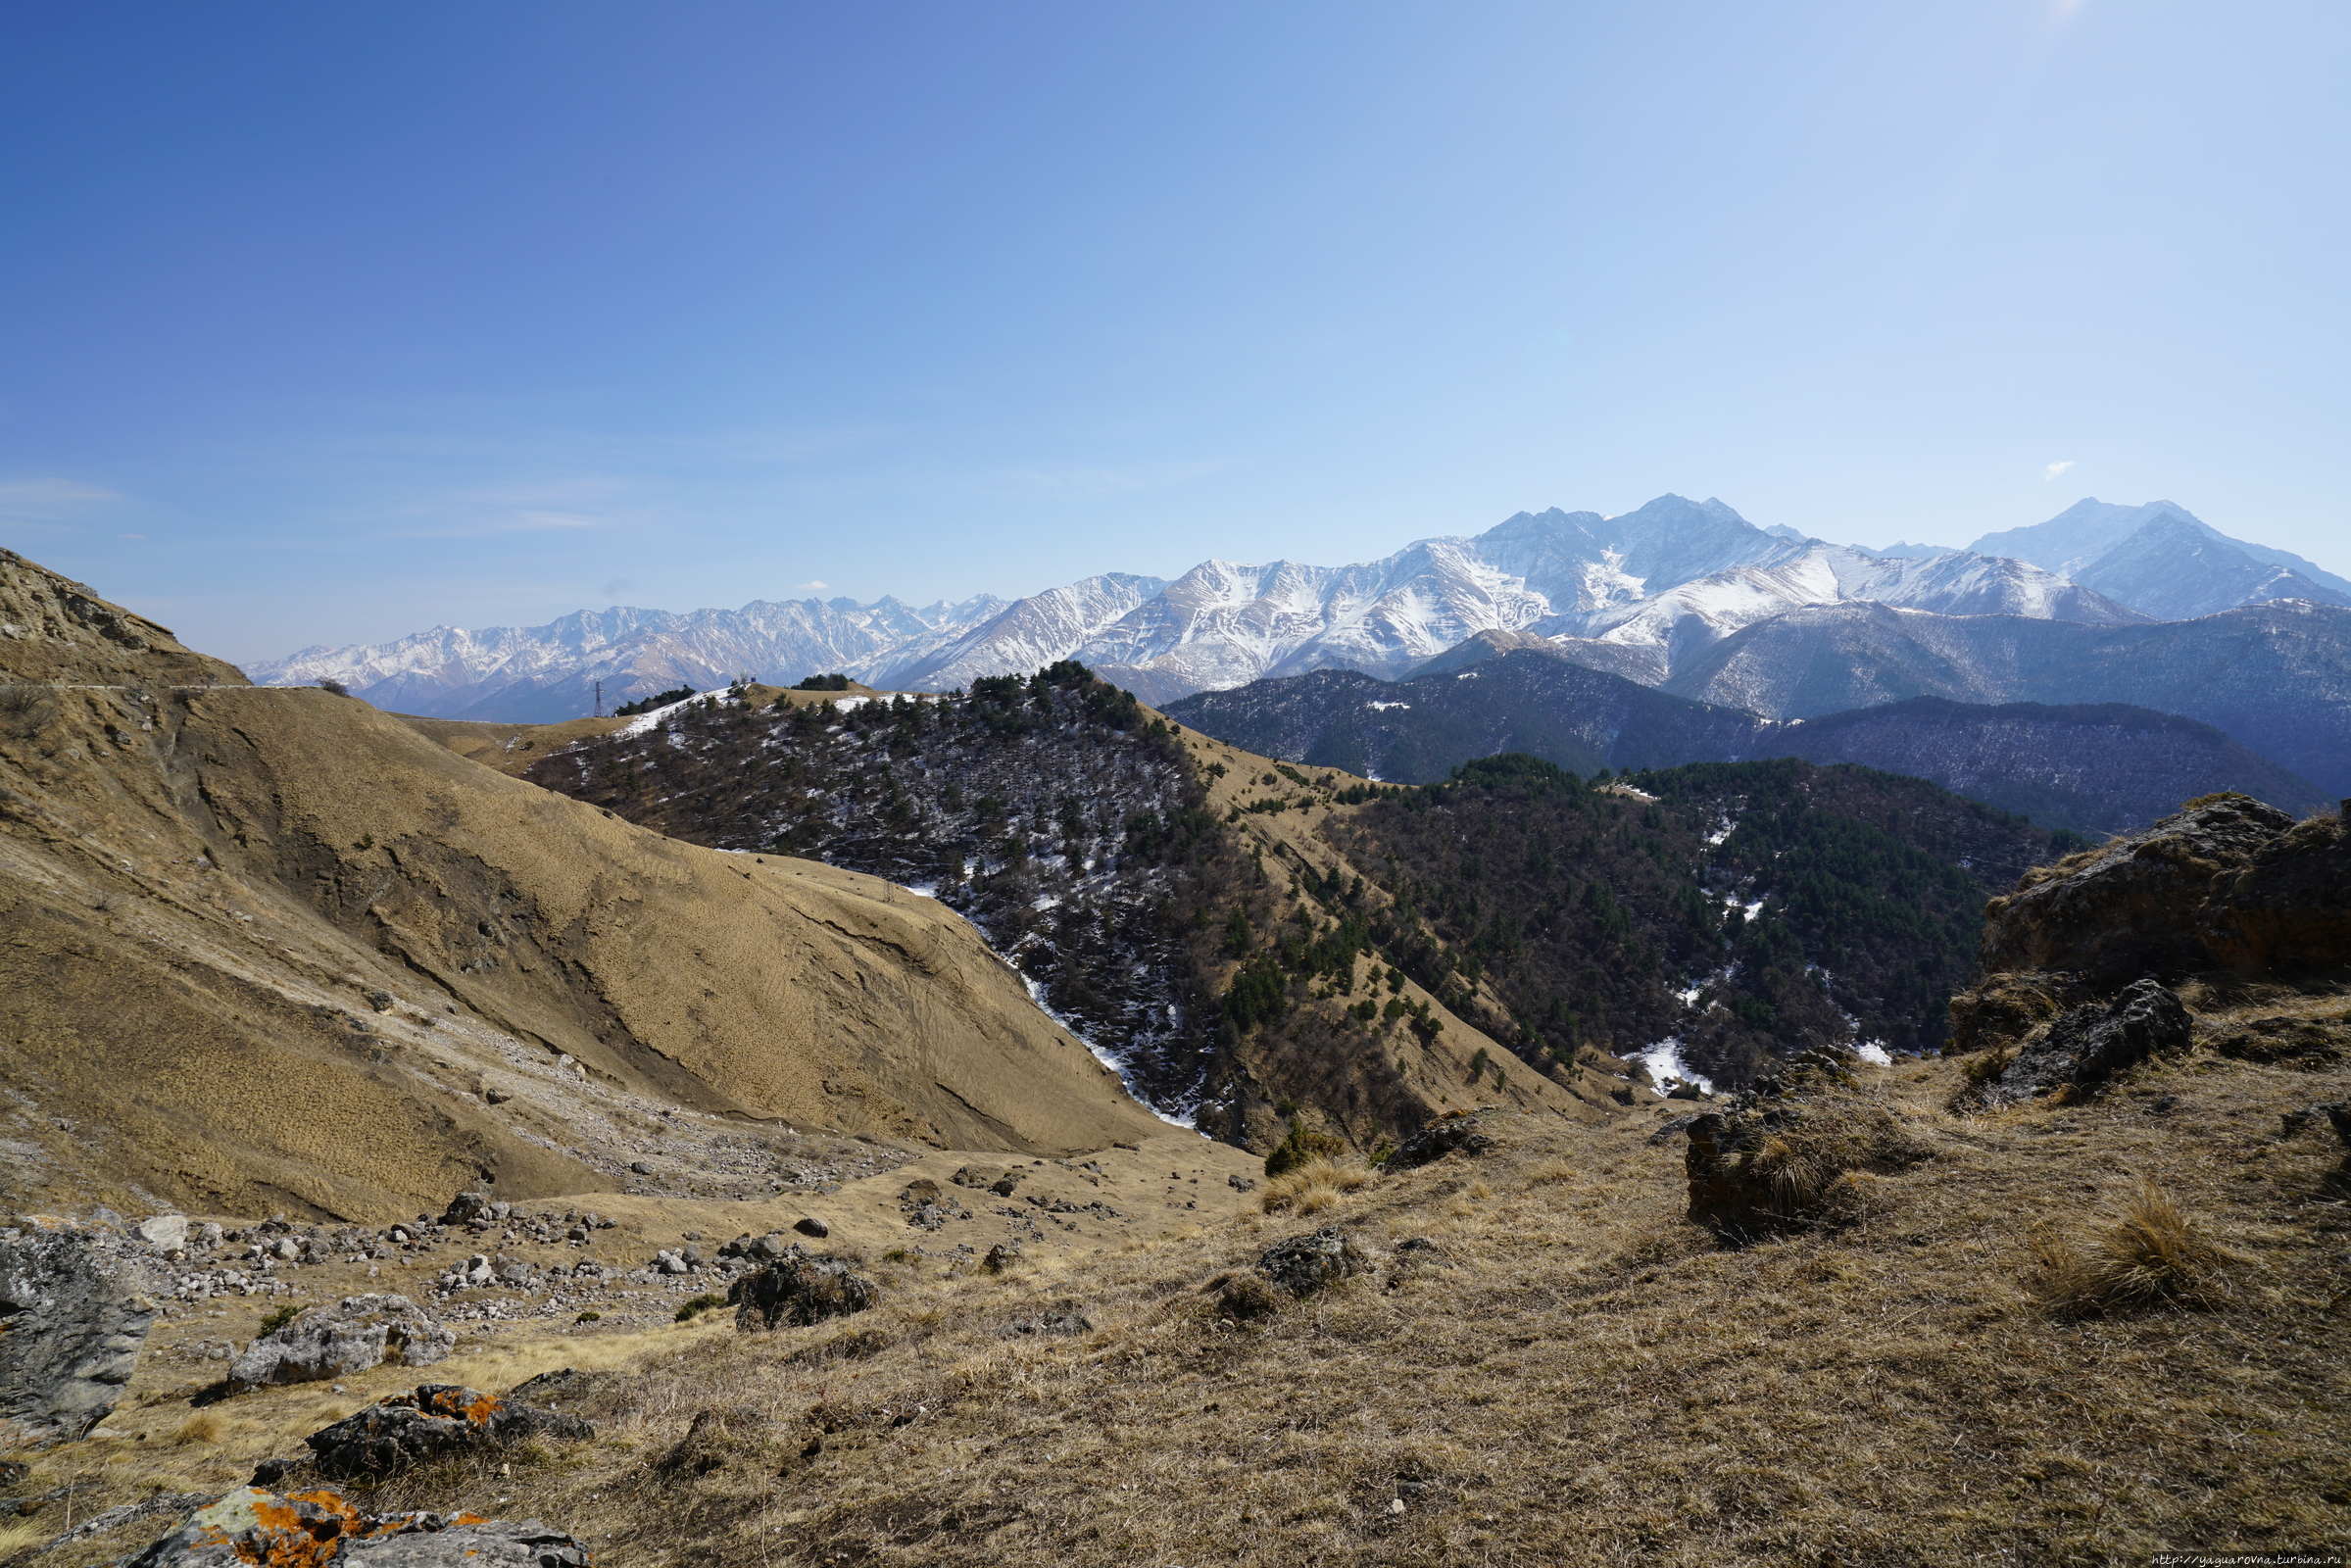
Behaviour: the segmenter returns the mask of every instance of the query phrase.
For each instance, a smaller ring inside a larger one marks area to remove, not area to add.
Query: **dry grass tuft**
[[[219,1442],[221,1434],[221,1424],[218,1417],[210,1413],[201,1412],[187,1418],[174,1433],[172,1441],[177,1445],[212,1444]]]
[[[1369,1187],[1373,1177],[1366,1168],[1317,1157],[1271,1179],[1259,1201],[1262,1211],[1269,1214],[1291,1212],[1302,1217],[1320,1213],[1336,1205],[1342,1197]]]
[[[2120,1219],[2098,1241],[2088,1255],[2043,1230],[2029,1239],[2036,1266],[2028,1287],[2043,1307],[2062,1317],[2088,1317],[2167,1305],[2208,1308],[2224,1304],[2233,1294],[2230,1275],[2246,1266],[2246,1260],[2221,1247],[2190,1222],[2153,1182],[2142,1180]]]

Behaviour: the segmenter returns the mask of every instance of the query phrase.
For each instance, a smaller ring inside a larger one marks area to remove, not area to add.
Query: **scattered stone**
[[[926,1178],[918,1178],[907,1185],[899,1196],[899,1200],[902,1204],[910,1203],[935,1202],[942,1197],[942,1190],[937,1183]]]
[[[1255,1190],[1257,1183],[1254,1179],[1243,1177],[1238,1174],[1229,1174],[1227,1183],[1234,1191],[1245,1194]]]
[[[647,1162],[641,1160],[632,1162],[629,1167],[632,1173],[642,1175],[653,1175],[653,1167]]]
[[[2064,1088],[2087,1090],[2157,1053],[2184,1053],[2190,1044],[2190,1019],[2178,995],[2151,978],[2131,984],[2110,1005],[2084,1004],[2066,1013],[2036,1039],[2028,1041],[1998,1074],[1980,1087],[1975,1098],[1986,1105],[2008,1104]]]
[[[972,1188],[989,1189],[1005,1175],[1003,1171],[965,1165],[957,1169],[950,1179],[955,1185]]]
[[[1415,1168],[1456,1152],[1471,1156],[1492,1148],[1494,1141],[1486,1127],[1487,1118],[1499,1107],[1481,1107],[1474,1110],[1447,1113],[1405,1139],[1390,1155],[1384,1166],[1390,1171]]]
[[[1014,1196],[1016,1189],[1026,1173],[1021,1171],[1010,1171],[990,1185],[989,1191],[997,1196],[1007,1198]]]
[[[364,1371],[380,1364],[422,1366],[447,1358],[455,1345],[455,1334],[403,1296],[370,1294],[347,1298],[333,1307],[308,1311],[272,1333],[253,1342],[230,1367],[227,1380],[232,1392],[263,1386],[328,1380]]]
[[[793,1226],[794,1232],[817,1239],[829,1237],[831,1227],[823,1220],[813,1216],[805,1216]],[[780,1255],[781,1250],[779,1247],[765,1255],[770,1256]]]
[[[1022,1250],[1017,1245],[1009,1243],[999,1243],[991,1247],[980,1265],[982,1271],[991,1274],[998,1274],[1023,1258]]]
[[[368,1515],[331,1490],[311,1491],[289,1497],[259,1488],[245,1488],[199,1507],[179,1528],[128,1561],[123,1568],[224,1568],[257,1563],[318,1565],[348,1561],[373,1568],[494,1568],[508,1564],[535,1568],[589,1568],[591,1553],[573,1538],[534,1520],[512,1522],[486,1519],[468,1512]]]
[[[1257,1274],[1296,1297],[1302,1297],[1369,1268],[1367,1256],[1350,1237],[1337,1228],[1325,1227],[1311,1234],[1285,1239],[1264,1250],[1254,1267]]]
[[[149,1294],[166,1286],[150,1250],[103,1229],[59,1227],[0,1232],[0,1431],[35,1445],[79,1439],[113,1410],[133,1371],[158,1310]]]
[[[373,1010],[379,1013],[392,1011],[397,1000],[389,993],[381,990],[373,990],[367,993],[365,999]]]
[[[506,1446],[533,1437],[574,1441],[593,1438],[594,1427],[579,1418],[453,1385],[422,1385],[411,1393],[383,1400],[306,1438],[319,1474],[331,1478],[386,1473],[416,1460]]]
[[[483,1098],[486,1103],[494,1106],[508,1102],[515,1097],[510,1092],[496,1088],[486,1088],[483,1092]]]
[[[788,1326],[806,1326],[834,1317],[865,1310],[873,1305],[877,1295],[873,1281],[852,1271],[849,1261],[829,1254],[807,1252],[795,1244],[773,1263],[729,1283],[727,1304],[737,1307],[736,1326],[741,1331],[763,1331]]]

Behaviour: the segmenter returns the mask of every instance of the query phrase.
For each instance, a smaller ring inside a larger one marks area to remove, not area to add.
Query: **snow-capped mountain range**
[[[1518,514],[1481,535],[1422,539],[1382,560],[1343,566],[1205,561],[1173,580],[1112,572],[1008,603],[989,596],[914,609],[894,600],[756,602],[739,610],[581,612],[537,628],[437,629],[381,645],[309,649],[250,672],[269,685],[334,679],[380,707],[427,715],[518,721],[559,719],[588,712],[599,679],[608,705],[685,683],[706,688],[744,673],[778,683],[836,668],[882,689],[944,690],[1075,657],[1151,702],[1332,666],[1392,678],[1483,631],[1544,637],[1576,659],[1654,685],[1731,634],[1803,607],[1865,601],[1954,617],[1995,614],[2115,625],[2172,616],[2180,591],[2165,563],[2182,551],[2242,560],[2221,582],[2207,566],[2194,591],[2204,598],[2228,590],[2351,603],[2351,586],[2291,556],[2227,539],[2167,502],[2133,510],[2086,502],[2045,524],[1981,540],[2014,548],[1893,555],[1754,526],[1723,503],[1667,496],[1611,518],[1592,512]],[[2114,585],[2109,592],[2027,557],[2088,562]]]

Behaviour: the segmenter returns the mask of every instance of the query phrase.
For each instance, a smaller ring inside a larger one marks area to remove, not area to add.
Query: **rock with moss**
[[[411,1393],[387,1398],[311,1435],[305,1441],[318,1474],[332,1479],[384,1474],[419,1460],[509,1446],[534,1437],[575,1441],[594,1437],[592,1424],[575,1417],[460,1386],[423,1384]]]
[[[1348,1234],[1332,1226],[1309,1234],[1289,1238],[1264,1250],[1253,1268],[1267,1283],[1298,1298],[1367,1270],[1371,1265],[1365,1252]]]
[[[1483,1107],[1477,1110],[1446,1113],[1406,1138],[1389,1156],[1383,1166],[1392,1172],[1418,1167],[1454,1153],[1473,1156],[1493,1147],[1494,1141],[1488,1127],[1496,1107]]]
[[[849,1260],[829,1254],[809,1252],[795,1245],[768,1266],[733,1280],[725,1300],[736,1307],[736,1328],[745,1331],[768,1331],[784,1327],[804,1326],[871,1308],[878,1295],[873,1281],[855,1272]]]

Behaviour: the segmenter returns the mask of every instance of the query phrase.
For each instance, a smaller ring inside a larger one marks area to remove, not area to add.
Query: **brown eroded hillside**
[[[6,1201],[17,1209],[85,1204],[372,1217],[410,1213],[486,1176],[507,1196],[610,1190],[632,1180],[626,1157],[580,1129],[676,1104],[759,1125],[784,1123],[975,1150],[1066,1153],[1162,1130],[1088,1054],[1030,1004],[1018,980],[953,912],[874,879],[814,864],[687,847],[465,760],[363,703],[312,688],[266,689],[23,557],[0,555],[0,1022],[11,1121]]]

